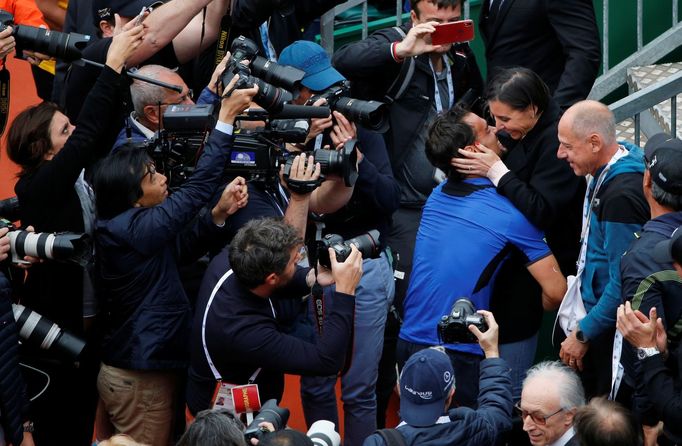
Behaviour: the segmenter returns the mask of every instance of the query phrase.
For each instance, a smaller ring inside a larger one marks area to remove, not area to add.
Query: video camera
[[[75,33],[66,33],[25,25],[14,24],[14,15],[4,10],[0,9],[0,31],[3,31],[8,25],[12,27],[16,43],[16,52],[18,57],[23,57],[21,52],[25,49],[45,54],[62,60],[67,62],[71,62],[81,58],[81,51],[90,43],[91,37],[87,35]]]
[[[313,96],[308,100],[308,104],[312,104],[319,99],[326,99],[328,106],[333,110],[340,112],[350,120],[368,129],[376,132],[383,133],[387,131],[389,126],[387,107],[384,103],[372,100],[368,101],[356,99],[350,97],[350,84],[347,80],[343,82],[332,86],[320,94]]]
[[[0,228],[5,227],[9,228],[8,236],[10,240],[10,250],[13,263],[22,263],[25,256],[30,256],[48,260],[68,261],[85,266],[93,261],[92,248],[92,239],[86,234],[66,232],[56,233],[35,233],[17,229],[12,223],[4,219],[0,219]]]
[[[328,234],[318,241],[317,248],[318,261],[323,266],[331,269],[331,261],[328,249],[332,248],[336,255],[337,262],[344,262],[351,253],[351,245],[355,245],[357,249],[361,252],[363,259],[376,258],[380,255],[379,246],[379,241],[380,233],[376,230],[371,230],[368,232],[344,241],[342,236],[335,234]]]
[[[62,357],[75,361],[79,358],[85,346],[85,342],[73,335],[60,328],[58,325],[34,311],[19,304],[12,304],[14,318],[16,322],[20,338],[28,344],[49,352],[53,352]]]
[[[471,325],[474,325],[482,332],[488,331],[488,326],[484,317],[480,314],[476,313],[476,309],[472,302],[466,298],[461,298],[456,301],[451,310],[450,314],[442,316],[438,324],[437,329],[439,338],[442,342],[447,344],[460,343],[477,343],[479,339],[467,328]]]
[[[260,423],[265,422],[270,422],[274,427],[275,431],[285,428],[291,412],[286,408],[278,406],[276,399],[270,399],[263,404],[258,414],[246,428],[244,434],[247,444],[251,444],[250,440],[253,438],[261,439],[263,435],[270,431],[259,426]]]

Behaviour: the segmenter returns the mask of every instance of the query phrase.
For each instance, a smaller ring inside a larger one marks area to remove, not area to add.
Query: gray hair
[[[568,410],[585,405],[585,396],[583,387],[579,377],[573,370],[559,361],[545,361],[535,365],[529,369],[523,383],[524,387],[533,379],[542,377],[552,381],[555,385],[559,393],[560,402],[561,408]]]
[[[652,187],[651,189],[654,200],[661,205],[667,208],[671,209],[676,212],[682,211],[682,195],[673,194],[664,190],[656,183],[652,180]]]
[[[132,102],[135,112],[139,116],[144,116],[144,107],[148,105],[154,105],[163,101],[167,92],[166,88],[135,79],[130,88]],[[144,76],[158,80],[160,73],[174,73],[174,71],[166,67],[158,65],[145,65],[138,70],[137,73]]]
[[[616,143],[616,125],[614,116],[607,106],[599,102],[590,100],[585,100],[574,105],[575,111],[572,116],[573,120],[572,125],[572,129],[575,134],[581,137],[586,137],[590,134],[594,133],[599,134],[606,146]]]

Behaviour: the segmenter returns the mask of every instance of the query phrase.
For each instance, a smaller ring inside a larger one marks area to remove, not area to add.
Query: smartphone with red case
[[[431,40],[433,45],[439,45],[472,41],[474,38],[474,25],[472,20],[468,19],[459,21],[440,24],[435,26],[435,30],[431,35]]]

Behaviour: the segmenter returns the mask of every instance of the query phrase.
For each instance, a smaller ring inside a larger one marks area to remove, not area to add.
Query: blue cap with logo
[[[278,59],[278,64],[293,66],[305,72],[305,76],[301,82],[303,86],[317,92],[323,91],[335,84],[346,79],[339,72],[332,67],[329,57],[323,48],[319,45],[313,42],[304,40],[300,40],[291,44],[283,49]]]
[[[433,425],[445,411],[445,403],[455,382],[453,367],[447,354],[434,348],[427,348],[413,354],[408,360],[402,370],[399,381],[400,387],[400,411],[401,419],[411,426],[423,427]]]

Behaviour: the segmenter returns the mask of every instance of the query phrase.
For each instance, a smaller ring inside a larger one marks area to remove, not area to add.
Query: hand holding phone
[[[147,13],[152,11],[152,8],[148,6],[143,6],[139,14],[135,17],[135,25],[133,26],[138,26],[141,24]]]
[[[468,19],[459,21],[444,23],[435,26],[435,31],[431,35],[431,40],[433,45],[439,45],[455,43],[467,42],[474,39],[474,25],[472,20]]]

